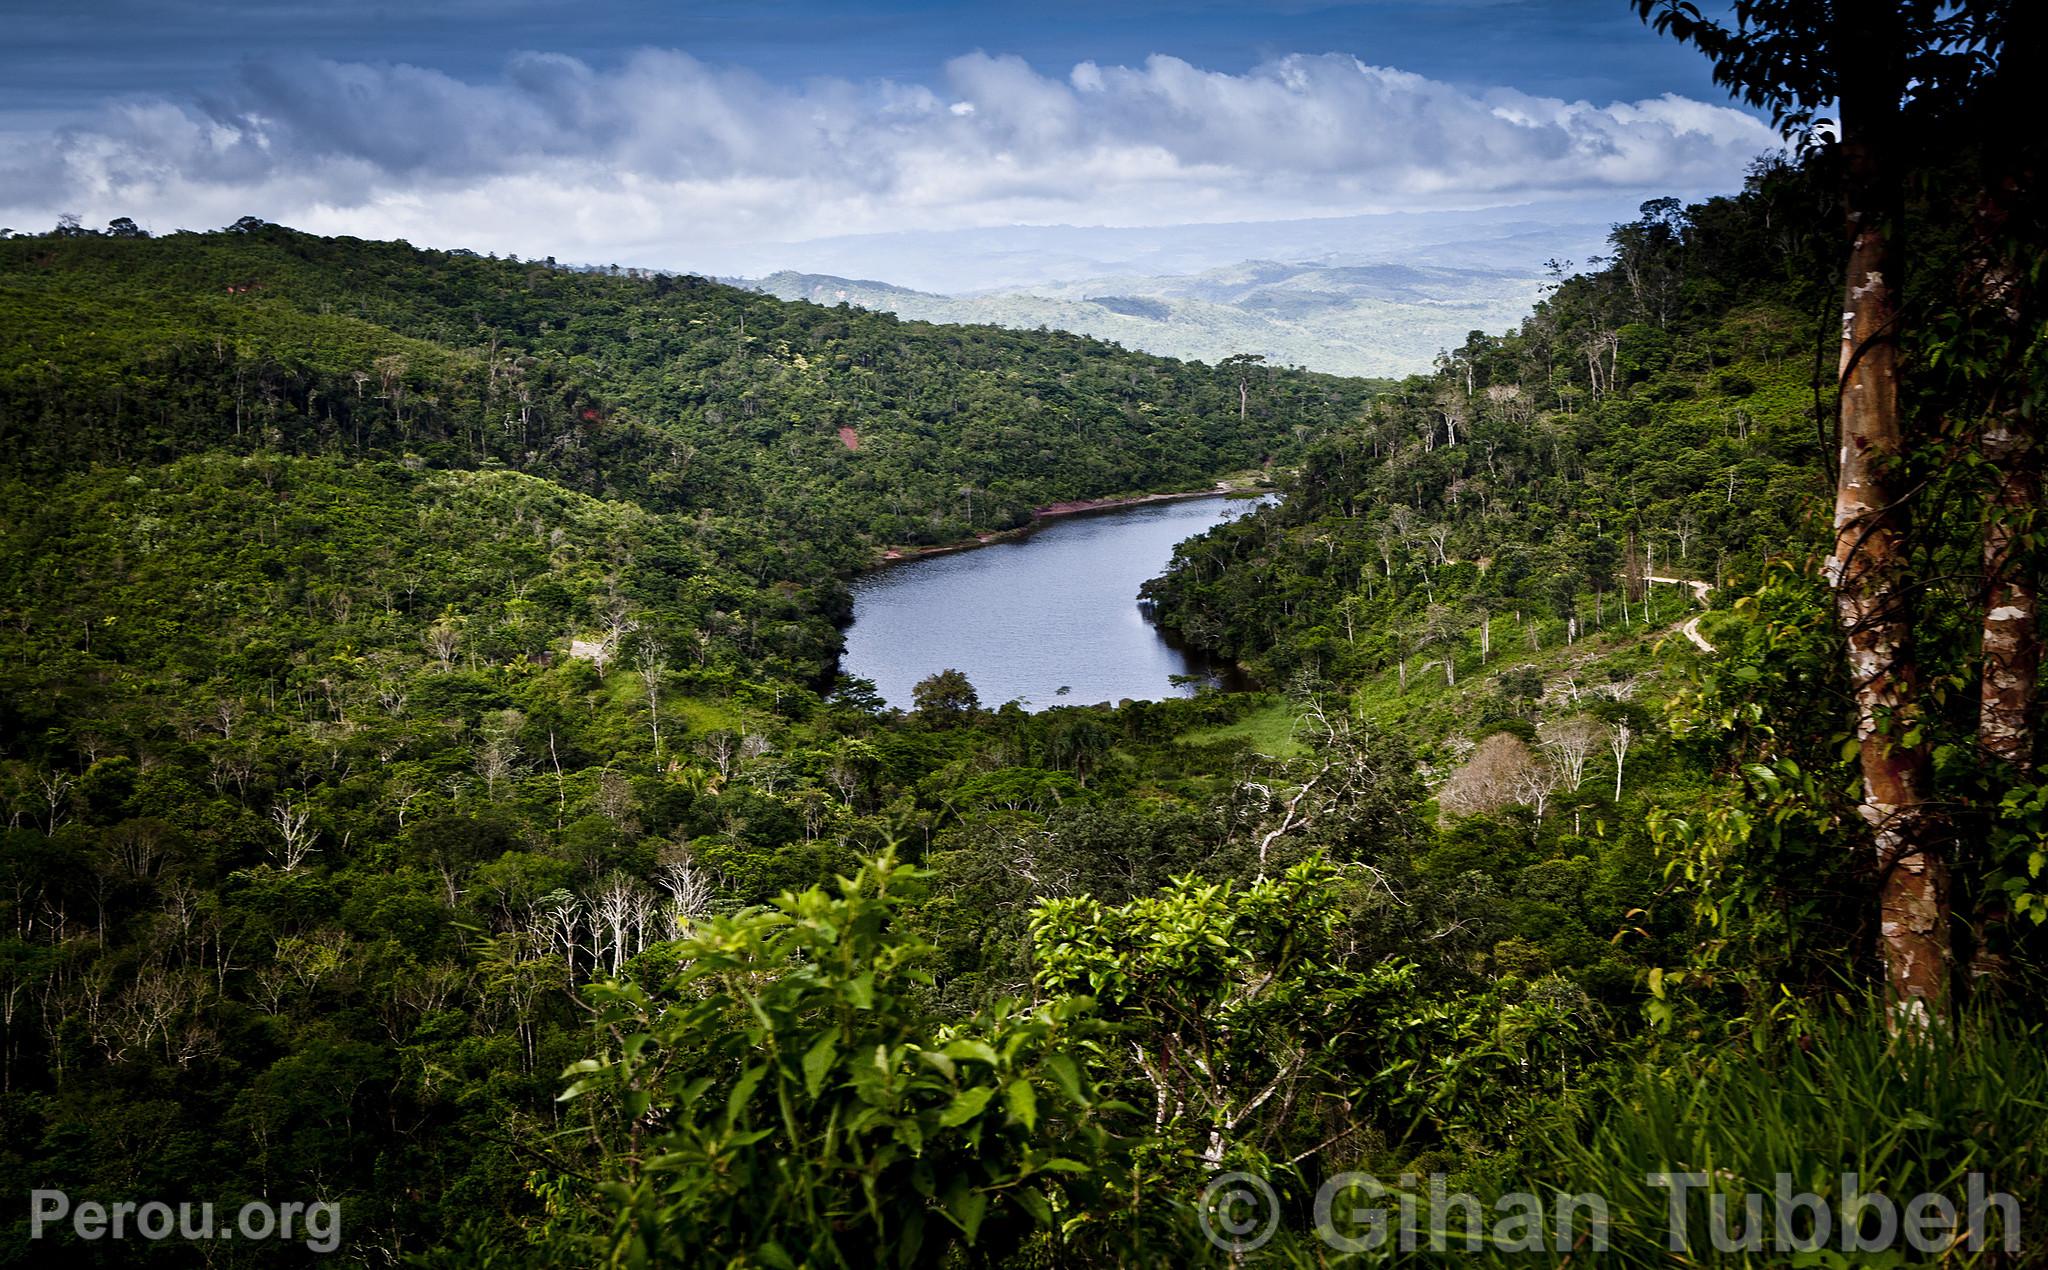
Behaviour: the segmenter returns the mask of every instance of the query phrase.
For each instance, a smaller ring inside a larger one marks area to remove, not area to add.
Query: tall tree
[[[1945,833],[1931,803],[1931,762],[1924,730],[1908,551],[1912,543],[1909,418],[1901,399],[1900,351],[1908,320],[1903,292],[1908,256],[1903,230],[1908,177],[1941,125],[1964,113],[2002,56],[2014,12],[2025,0],[1921,0],[1876,4],[1848,0],[1735,0],[1731,24],[1704,18],[1687,0],[1631,0],[1643,20],[1707,53],[1715,62],[1715,79],[1752,105],[1770,110],[1785,134],[1807,148],[1825,151],[1839,173],[1847,241],[1838,382],[1836,544],[1826,567],[1847,641],[1862,781],[1860,812],[1873,836],[1879,881],[1879,935],[1890,998],[1898,1017],[1923,1021],[1946,1012],[1952,965]],[[1817,114],[1832,105],[1840,114],[1831,126]]]
[[[2040,4],[2013,5],[1995,36],[1998,57],[1955,135],[1972,139],[1951,178],[1957,186],[1954,202],[1973,231],[1959,285],[1960,299],[1985,319],[1953,325],[1973,336],[1973,346],[1945,359],[1963,382],[1943,385],[1963,398],[1964,408],[1980,418],[1978,450],[1993,480],[1982,522],[1982,654],[1978,734],[1981,750],[2021,774],[2034,769],[2042,646],[2039,628],[2039,556],[2032,546],[2042,489],[2041,448],[2033,433],[2048,395],[2048,340],[2043,339],[2040,278],[2041,244],[2048,235],[2048,202],[2039,189],[2040,168],[2048,148],[2035,129],[2013,130],[2010,121],[2036,114],[2041,94],[2032,60],[2004,52],[2048,47],[2048,14]]]

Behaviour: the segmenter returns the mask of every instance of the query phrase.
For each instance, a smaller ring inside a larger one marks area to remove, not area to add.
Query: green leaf
[[[844,987],[848,997],[856,1009],[871,1010],[874,1004],[874,994],[875,974],[871,971],[845,982]]]
[[[1054,1223],[1054,1215],[1050,1204],[1044,1194],[1034,1188],[1024,1188],[1015,1193],[1016,1203],[1042,1227],[1051,1227]]]
[[[985,1063],[993,1067],[998,1064],[998,1057],[992,1047],[979,1040],[962,1039],[950,1042],[942,1049],[944,1054],[956,1060],[973,1060]]]
[[[914,1117],[906,1117],[895,1122],[894,1127],[894,1137],[900,1142],[914,1155],[921,1155],[925,1139],[922,1128]]]
[[[995,1092],[994,1086],[981,1086],[964,1091],[957,1095],[942,1113],[939,1120],[940,1126],[948,1128],[957,1127],[980,1115]]]
[[[1005,1099],[1009,1114],[1013,1120],[1022,1124],[1027,1131],[1035,1129],[1037,1112],[1036,1095],[1028,1080],[1020,1077],[1009,1083],[1005,1090]]]
[[[1078,1066],[1072,1058],[1065,1054],[1053,1054],[1046,1058],[1044,1065],[1062,1095],[1075,1105],[1084,1107],[1089,1104],[1083,1092]]]
[[[806,1094],[813,1099],[817,1098],[827,1075],[837,1056],[838,1049],[836,1033],[829,1031],[820,1035],[803,1055],[802,1064]]]
[[[748,1103],[767,1072],[766,1066],[756,1066],[746,1071],[735,1084],[728,1098],[725,1127],[728,1131],[740,1121]]]
[[[944,1211],[965,1233],[967,1243],[971,1246],[986,1215],[989,1200],[986,1195],[963,1184],[950,1191],[944,1201]]]

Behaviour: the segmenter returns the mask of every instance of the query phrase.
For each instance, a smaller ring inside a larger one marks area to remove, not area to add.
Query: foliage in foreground
[[[1328,1120],[1337,1100],[1382,1131],[1429,1101],[1433,1062],[1476,1045],[1474,1036],[1399,1038],[1427,1024],[1398,964],[1360,973],[1312,942],[1338,871],[1312,860],[1240,894],[1187,879],[1098,920],[1055,902],[1038,915],[1047,994],[950,1021],[925,1007],[930,948],[897,921],[910,871],[885,855],[836,885],[783,896],[774,906],[716,920],[643,958],[626,980],[593,988],[606,1053],[572,1066],[569,1092],[604,1151],[590,1166],[608,1180],[594,1188],[563,1180],[566,1208],[551,1245],[612,1265],[825,1265],[1196,1264],[1226,1260],[1196,1197],[1222,1168],[1245,1169],[1272,1182],[1281,1228],[1252,1264],[1671,1264],[1671,1188],[1654,1174],[1701,1174],[1685,1206],[1683,1265],[1780,1265],[1779,1234],[1822,1246],[1797,1265],[2004,1265],[2047,1235],[2036,1201],[2048,1180],[2048,1053],[2041,1026],[1986,1010],[1933,1037],[1895,1037],[1872,1006],[1791,1007],[1735,1045],[1655,1042],[1618,1053],[1579,1084],[1526,1088],[1502,1072],[1478,1072],[1477,1095],[1501,1101],[1520,1130],[1498,1139],[1494,1160],[1347,1150],[1315,1164],[1273,1155],[1251,1112]],[[1922,1192],[1947,1196],[1968,1223],[1970,1198],[2006,1193],[2018,1200],[2016,1225],[1990,1205],[1981,1244],[1925,1256],[1908,1248],[1843,1260],[1844,1230],[1875,1240],[1881,1219],[1854,1198],[1882,1195],[1901,1208]],[[1603,1250],[1582,1217],[1565,1243],[1547,1221],[1540,1253],[1501,1239],[1499,1223],[1431,1211],[1426,1171],[1496,1207],[1511,1193],[1535,1195],[1548,1215],[1577,1195],[1603,1198]],[[1421,1212],[1411,1244],[1317,1212],[1316,1194],[1361,1171],[1390,1187],[1376,1202],[1391,1214],[1404,1194]],[[1817,1194],[1831,1235],[1819,1238],[1810,1212],[1781,1232],[1768,1198],[1764,1224],[1745,1227],[1742,1195]],[[1310,943],[1292,951],[1271,913],[1302,904]],[[1119,1083],[1143,1090],[1142,1106],[1113,1097]],[[1086,983],[1109,1002],[1056,989]]]
[[[675,944],[644,957],[633,980],[591,988],[612,1043],[605,1057],[576,1064],[566,1098],[584,1098],[620,1179],[603,1188],[616,1213],[601,1252],[614,1265],[735,1262],[768,1266],[941,1266],[966,1256],[990,1265],[1025,1249],[1087,1250],[1112,1259],[1143,1246],[1128,1223],[1139,1202],[1124,1144],[1109,1125],[1132,1109],[1104,1099],[1095,1086],[1106,1032],[1086,996],[1060,996],[1036,1005],[1007,1000],[964,1020],[945,1021],[929,1008],[929,946],[897,927],[900,883],[912,872],[885,855],[837,886],[782,896],[773,907],[711,920]]]

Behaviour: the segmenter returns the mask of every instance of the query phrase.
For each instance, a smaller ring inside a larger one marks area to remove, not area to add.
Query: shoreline
[[[1226,478],[1202,489],[1056,502],[1034,509],[1028,523],[1010,529],[990,531],[965,542],[929,546],[884,548],[871,568],[938,555],[960,552],[1027,536],[1052,519],[1153,503],[1222,496],[1236,493],[1249,494],[1268,492],[1244,481],[1234,481]]]

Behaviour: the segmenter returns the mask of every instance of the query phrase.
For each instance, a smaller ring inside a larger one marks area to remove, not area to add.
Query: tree
[[[1619,802],[1622,797],[1625,761],[1634,739],[1633,728],[1625,721],[1618,721],[1613,724],[1608,737],[1608,745],[1615,762],[1615,802]]]
[[[524,717],[518,710],[503,710],[487,716],[484,723],[485,740],[477,750],[474,766],[477,774],[485,780],[487,799],[496,801],[499,785],[517,776],[521,769],[520,759],[522,753],[519,737],[524,725]]]
[[[682,938],[688,935],[695,923],[707,915],[716,892],[710,873],[700,866],[687,848],[671,847],[662,849],[657,860],[653,882],[669,897],[670,938]]]
[[[1484,815],[1518,803],[1531,803],[1538,787],[1533,773],[1542,767],[1519,737],[1509,732],[1497,732],[1485,737],[1437,792],[1438,806],[1449,816]],[[1548,788],[1541,791],[1547,799]]]
[[[459,620],[449,616],[445,616],[430,627],[422,638],[423,644],[439,663],[444,672],[451,670],[453,661],[460,649],[461,631]]]
[[[318,833],[310,824],[311,809],[294,802],[288,794],[271,807],[271,820],[280,837],[280,844],[271,850],[272,857],[287,874],[296,873],[315,850],[313,845]]]
[[[1092,993],[1129,1046],[1158,1128],[1193,1151],[1205,1169],[1266,1161],[1292,1116],[1319,1113],[1342,1124],[1357,1073],[1383,1069],[1399,1031],[1394,1008],[1412,984],[1415,966],[1400,960],[1354,965],[1343,954],[1343,870],[1315,855],[1244,888],[1181,876],[1157,893],[1112,906],[1085,895],[1044,901],[1031,919],[1038,986],[1047,993]]]
[[[1240,424],[1244,423],[1248,415],[1248,400],[1250,377],[1254,369],[1266,360],[1263,354],[1235,354],[1224,358],[1218,363],[1218,367],[1235,377],[1239,397],[1240,413]]]
[[[1862,781],[1859,812],[1873,839],[1878,876],[1879,924],[1889,997],[1898,1017],[1921,1023],[1946,1016],[1952,969],[1948,859],[1932,798],[1931,748],[1925,732],[1915,613],[1916,580],[1910,576],[1912,415],[1901,403],[1901,350],[1912,320],[1902,301],[1910,257],[1904,235],[1906,182],[1919,147],[1932,144],[2011,53],[2036,48],[2006,43],[2033,4],[2008,0],[1850,4],[1840,0],[1735,0],[1733,26],[1706,18],[1687,0],[1632,0],[1640,16],[1714,59],[1716,80],[1753,105],[1769,109],[1787,136],[1827,154],[1839,170],[1847,245],[1838,373],[1836,539],[1826,570],[1846,640]],[[1832,104],[1841,116],[1830,129],[1817,113]]]
[[[1539,822],[1547,807],[1548,801],[1562,779],[1562,772],[1556,765],[1531,760],[1515,768],[1512,774],[1512,791],[1517,802],[1530,806]]]
[[[1539,729],[1540,743],[1550,753],[1571,790],[1575,792],[1582,786],[1588,760],[1603,738],[1603,731],[1591,720],[1579,717],[1547,724]]]
[[[662,753],[659,706],[660,693],[668,672],[665,650],[659,641],[650,638],[642,640],[636,654],[636,665],[642,678],[652,735],[654,753],[659,757]]]
[[[963,672],[947,668],[917,683],[913,689],[914,708],[918,714],[941,726],[973,714],[980,709],[978,694]]]

